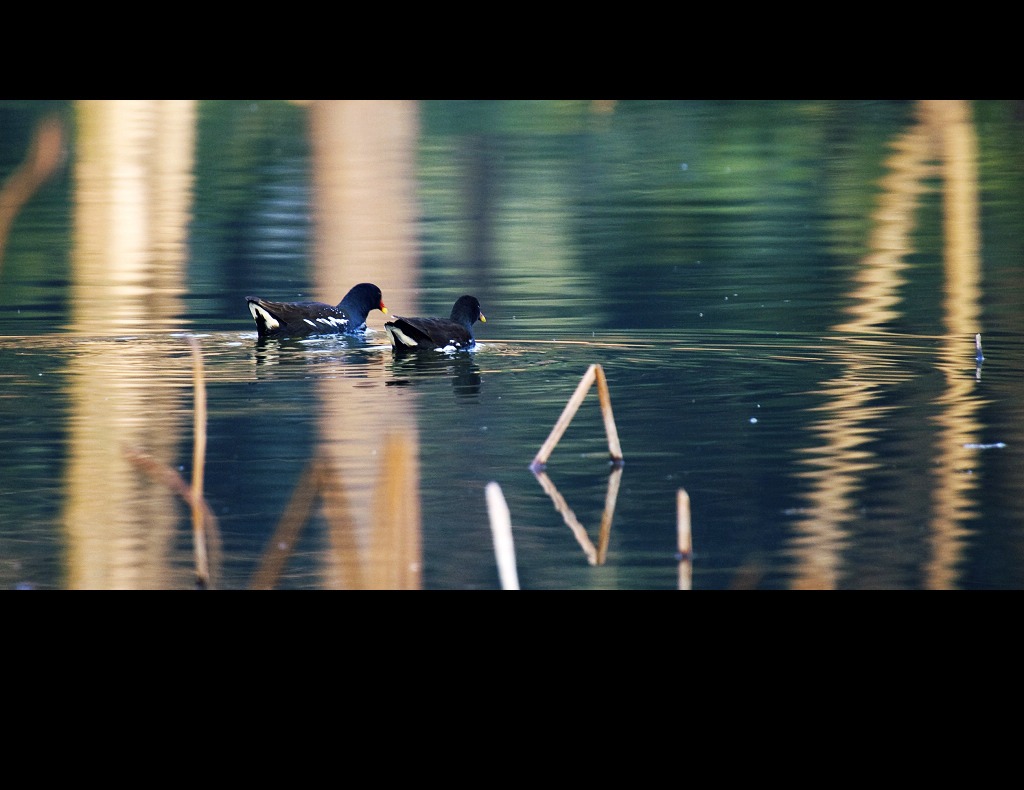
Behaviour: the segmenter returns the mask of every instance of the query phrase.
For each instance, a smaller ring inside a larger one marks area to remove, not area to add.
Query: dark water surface
[[[392,238],[394,200],[367,214],[374,222],[340,231],[365,267],[326,278],[312,263],[332,243],[321,238],[304,106],[220,101],[194,107],[195,141],[178,235],[133,239],[132,199],[110,223],[110,237],[142,249],[142,268],[95,270],[93,261],[132,256],[84,231],[85,145],[71,135],[67,162],[21,209],[8,235],[0,267],[0,586],[44,589],[191,588],[195,569],[189,509],[173,491],[127,459],[140,452],[191,479],[193,436],[193,335],[201,347],[208,414],[204,494],[217,520],[214,586],[242,590],[257,576],[282,517],[312,466],[327,458],[337,500],[308,518],[274,585],[283,589],[350,587],[334,531],[342,520],[365,550],[369,524],[386,503],[394,439],[412,449],[415,472],[391,476],[413,492],[418,511],[421,587],[428,589],[496,589],[499,582],[483,487],[498,481],[510,509],[520,585],[525,589],[955,589],[1024,587],[1024,338],[1021,126],[1011,104],[968,104],[966,117],[915,103],[686,103],[434,102],[414,105],[411,244]],[[380,282],[391,314],[444,314],[461,292],[478,295],[486,315],[475,351],[394,357],[376,312],[366,337],[260,342],[246,310],[243,296],[336,301],[359,278]],[[550,458],[545,473],[580,525],[572,528],[529,465],[590,364],[605,372],[625,464],[612,468],[596,390],[590,392]],[[0,104],[0,180],[17,168],[40,107]],[[694,557],[682,576],[676,550],[676,494],[682,487],[691,497]],[[94,110],[73,105],[55,110],[81,118]]]

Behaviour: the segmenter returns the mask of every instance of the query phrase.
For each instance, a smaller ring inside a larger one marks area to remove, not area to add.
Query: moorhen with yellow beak
[[[395,352],[420,349],[459,350],[470,348],[476,344],[471,326],[478,320],[486,323],[486,319],[482,313],[479,301],[473,296],[463,295],[456,302],[452,309],[450,318],[430,317],[395,317],[393,321],[385,323],[385,327]]]

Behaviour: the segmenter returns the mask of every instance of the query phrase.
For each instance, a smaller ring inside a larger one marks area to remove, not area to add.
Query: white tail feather
[[[280,325],[278,321],[268,312],[257,304],[250,302],[248,306],[255,321],[259,321],[257,313],[261,316],[265,324],[268,329],[277,329]]]
[[[397,327],[389,323],[385,325],[386,331],[394,346],[396,339],[406,346],[415,347],[418,345],[416,341],[410,338],[406,335]]]

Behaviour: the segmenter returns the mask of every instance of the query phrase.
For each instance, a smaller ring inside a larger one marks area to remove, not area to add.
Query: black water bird
[[[256,325],[259,337],[279,338],[326,334],[356,334],[365,330],[367,314],[375,308],[386,314],[387,310],[383,302],[380,288],[372,283],[361,283],[354,286],[336,307],[319,302],[273,302],[250,296],[245,297]]]
[[[446,349],[453,348],[457,350],[470,348],[476,343],[471,326],[478,320],[486,323],[486,319],[482,313],[479,301],[473,296],[463,295],[455,302],[449,319],[437,317],[397,317],[392,321],[385,323],[385,328],[395,351],[422,349]]]

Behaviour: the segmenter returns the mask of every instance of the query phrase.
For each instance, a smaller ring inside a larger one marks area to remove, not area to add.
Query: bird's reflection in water
[[[476,396],[480,392],[481,379],[479,368],[473,358],[473,352],[466,351],[446,352],[427,350],[393,352],[389,367],[391,376],[387,383],[388,386],[403,386],[415,384],[418,379],[440,375],[450,377],[455,395],[462,397]]]
[[[323,336],[316,339],[255,339],[251,357],[258,370],[262,370],[261,377],[271,375],[274,369],[286,366],[334,366],[338,364],[369,368],[383,364],[387,375],[386,386],[405,386],[438,376],[450,377],[455,395],[462,397],[474,397],[480,392],[481,376],[472,351],[456,351],[414,350],[394,352],[391,347],[370,342],[365,338],[333,336]]]
[[[330,362],[342,362],[348,364],[365,364],[369,355],[380,353],[380,347],[371,345],[360,337],[336,336],[319,336],[314,339],[270,338],[259,337],[254,341],[252,359],[257,366],[309,365]]]

